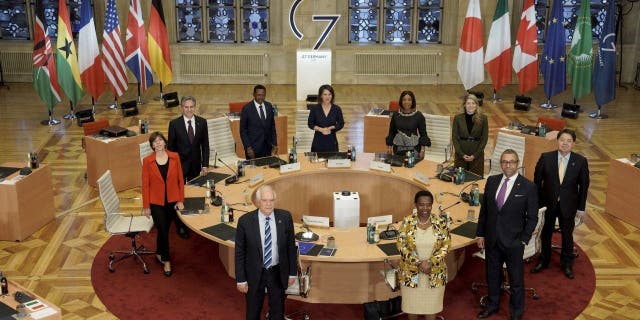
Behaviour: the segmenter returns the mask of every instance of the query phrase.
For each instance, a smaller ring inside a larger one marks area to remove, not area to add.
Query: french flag
[[[78,43],[78,60],[81,80],[83,85],[96,101],[105,90],[104,81],[104,75],[102,67],[102,62],[96,34],[95,27],[91,5],[91,1],[82,1],[81,10],[81,19]]]

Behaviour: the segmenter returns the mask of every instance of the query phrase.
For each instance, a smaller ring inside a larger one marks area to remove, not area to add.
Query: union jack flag
[[[137,79],[140,86],[140,90],[144,91],[153,84],[152,70],[149,61],[149,54],[145,28],[139,0],[131,0],[130,3],[126,40],[126,63],[129,68]]]

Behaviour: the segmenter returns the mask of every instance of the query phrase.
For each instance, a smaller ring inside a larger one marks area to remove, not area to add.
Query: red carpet
[[[132,260],[123,261],[116,265],[116,272],[112,274],[107,269],[109,250],[127,248],[131,245],[127,238],[114,236],[108,240],[95,257],[91,273],[92,284],[99,298],[111,312],[121,319],[244,319],[244,297],[236,290],[235,281],[227,276],[218,258],[217,244],[191,233],[191,239],[185,240],[178,238],[175,232],[171,232],[173,277],[164,278],[161,266],[151,257],[146,258],[151,270],[150,275],[143,274],[141,266]],[[580,255],[575,261],[574,271],[577,279],[571,280],[564,277],[559,268],[559,255],[554,254],[551,267],[540,274],[532,275],[527,271],[532,265],[525,265],[526,271],[525,285],[536,288],[540,296],[539,301],[527,296],[524,320],[543,319],[547,320],[564,319],[574,319],[588,304],[595,289],[595,272],[585,253],[580,249]],[[481,310],[478,304],[479,294],[486,294],[486,289],[482,288],[476,297],[470,290],[471,282],[484,280],[484,263],[476,258],[472,258],[469,251],[467,259],[455,280],[448,284],[445,296],[445,306],[442,315],[448,320],[458,320],[475,319],[475,315]],[[286,308],[288,312],[304,309],[311,312],[313,319],[363,319],[363,305],[309,304],[287,299]],[[508,296],[503,296],[500,313],[489,319],[504,319],[508,317]],[[149,248],[155,248],[155,233],[142,235],[143,243]]]

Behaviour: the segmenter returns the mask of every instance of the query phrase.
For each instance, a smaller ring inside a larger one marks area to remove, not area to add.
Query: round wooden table
[[[444,208],[454,205],[446,211],[454,221],[452,229],[466,221],[469,209],[474,209],[476,219],[479,213],[479,207],[470,207],[467,203],[461,202],[457,196],[465,185],[458,185],[433,178],[438,164],[424,159],[413,168],[392,167],[392,172],[370,170],[370,162],[374,159],[374,154],[357,154],[357,162],[352,162],[351,168],[327,168],[326,163],[311,163],[304,157],[300,157],[301,170],[284,174],[277,169],[265,167],[246,169],[246,176],[239,179],[238,183],[225,186],[223,182],[217,183],[215,188],[222,193],[226,203],[235,209],[235,221],[246,211],[256,210],[254,203],[245,203],[246,194],[250,193],[253,200],[256,188],[265,183],[272,185],[277,194],[276,207],[291,211],[297,232],[303,231],[301,220],[303,215],[325,216],[333,220],[333,192],[346,190],[359,192],[360,201],[360,224],[366,224],[368,217],[391,214],[395,222],[412,213],[414,196],[417,191],[426,189],[432,192],[441,203],[435,202],[432,211],[437,212],[439,205]],[[386,300],[399,294],[388,289],[381,274],[384,259],[398,260],[399,256],[388,256],[375,244],[366,243],[366,227],[346,228],[312,228],[320,237],[319,244],[330,235],[335,237],[337,251],[334,257],[325,257],[301,255],[301,262],[304,268],[311,266],[312,280],[309,295],[304,301],[316,303],[361,303],[377,300]],[[201,230],[220,223],[220,208],[211,206],[208,213],[193,215],[179,215],[185,224],[199,235],[219,243],[219,256],[230,277],[234,278],[234,242],[223,240]],[[451,281],[464,260],[464,247],[475,243],[474,239],[452,234],[452,246],[447,260]],[[187,197],[203,197],[206,188],[188,186],[185,191]],[[262,182],[249,187],[249,178],[262,175]],[[417,173],[429,176],[427,185],[415,178]],[[225,168],[217,168],[216,172],[231,172]],[[484,179],[479,182],[482,191],[484,185]],[[395,241],[387,240],[379,243],[391,243]],[[228,225],[235,227],[235,222]]]

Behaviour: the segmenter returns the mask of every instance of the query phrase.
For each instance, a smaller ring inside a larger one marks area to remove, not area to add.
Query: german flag
[[[167,85],[172,82],[173,78],[168,38],[161,0],[152,0],[152,2],[148,32],[148,44],[150,63],[153,70],[156,73],[162,84]]]

